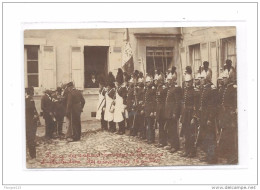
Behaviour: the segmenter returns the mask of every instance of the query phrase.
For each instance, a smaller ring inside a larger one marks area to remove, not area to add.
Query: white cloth
[[[123,99],[116,91],[116,101],[114,115],[114,122],[120,122],[124,120],[123,113],[124,113],[125,105],[123,103]]]
[[[100,94],[99,92],[99,99],[97,107],[96,118],[96,119],[101,120],[102,119],[101,112],[102,114],[102,110],[105,104],[105,96],[102,95],[102,94],[104,90],[103,88]]]
[[[114,117],[114,113],[112,113],[110,112],[110,108],[113,102],[113,99],[108,96],[108,92],[106,92],[105,97],[106,104],[104,116],[104,120],[107,121],[113,121]]]

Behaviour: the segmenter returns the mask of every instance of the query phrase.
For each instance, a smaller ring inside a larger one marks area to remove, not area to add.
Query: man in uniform
[[[108,130],[107,122],[104,120],[105,104],[106,103],[105,100],[106,89],[105,84],[105,80],[102,75],[101,77],[100,75],[99,82],[99,99],[97,107],[96,118],[98,120],[100,120],[101,128],[101,130]]]
[[[237,140],[237,94],[236,85],[232,82],[232,78],[229,78],[229,77],[228,73],[224,72],[223,75],[223,88],[220,89],[219,96],[220,103],[219,114],[220,125],[221,131],[219,135],[219,142],[220,150],[223,156],[227,159],[227,163],[230,164],[236,164],[238,161]]]
[[[157,146],[158,147],[163,147],[167,145],[167,132],[164,127],[165,123],[164,113],[165,109],[165,102],[167,93],[167,89],[165,85],[164,84],[164,79],[162,75],[160,75],[157,81],[156,99],[156,121],[158,122],[159,126],[159,142]]]
[[[179,150],[179,145],[180,147],[179,141],[178,126],[178,122],[180,115],[180,108],[181,104],[182,92],[181,87],[179,87],[176,83],[177,78],[177,74],[175,72],[170,79],[169,76],[167,80],[168,80],[169,86],[167,92],[166,100],[165,105],[165,112],[164,116],[166,120],[165,126],[167,131],[168,131],[168,141],[170,144],[170,146],[166,146],[165,149],[170,150],[170,153],[174,153]]]
[[[193,85],[193,79],[191,73],[191,72],[185,74],[185,82],[183,91],[182,112],[181,120],[182,126],[182,133],[184,134],[185,140],[185,144],[184,153],[181,155],[184,157],[195,157],[195,153],[196,153],[194,145],[195,145],[195,131],[196,127],[195,125],[191,125],[191,121],[193,117],[194,111],[194,101],[195,93]]]
[[[85,106],[85,101],[83,96],[81,92],[75,88],[72,82],[71,82],[67,84],[68,88],[68,92],[69,90],[67,101],[66,113],[66,117],[70,118],[70,123],[72,127],[72,139],[73,141],[77,141],[80,140],[81,136],[81,122],[80,115],[81,117],[81,112],[83,112],[84,104]],[[69,141],[71,141],[70,139]]]
[[[26,89],[26,93],[27,93],[25,100],[25,107],[26,125],[26,144],[29,150],[29,154],[31,158],[30,163],[32,163],[36,158],[36,150],[35,139],[37,127],[37,120],[39,120],[39,116],[35,107],[35,103],[33,98],[34,92],[34,91],[33,87],[30,87]]]
[[[44,95],[41,100],[41,108],[43,112],[43,117],[45,120],[45,138],[48,140],[52,138],[53,137],[53,133],[55,128],[55,124],[54,109],[54,104],[51,95],[52,92],[50,90],[46,90]]]
[[[201,159],[201,161],[205,161],[211,164],[215,163],[216,162],[215,149],[214,141],[215,137],[214,132],[215,131],[214,116],[213,111],[214,111],[213,107],[214,107],[213,103],[217,101],[214,98],[212,89],[211,76],[212,76],[210,72],[206,73],[207,72],[202,72],[201,77],[201,79],[200,84],[201,82],[200,97],[199,108],[200,114],[199,119],[200,117],[200,141],[202,144],[202,149],[206,152],[207,156],[206,157]],[[216,91],[215,94],[217,94]]]
[[[146,139],[146,131],[144,109],[144,98],[145,92],[143,80],[143,79],[142,75],[140,79],[140,76],[138,80],[137,93],[137,101],[138,103],[136,108],[137,112],[136,119],[136,123],[138,127],[139,135],[140,138],[144,140]]]
[[[155,114],[155,98],[156,90],[154,86],[153,85],[153,80],[152,78],[148,76],[146,79],[146,86],[144,104],[145,121],[147,133],[147,140],[148,144],[150,144],[154,143],[155,139],[154,118]]]

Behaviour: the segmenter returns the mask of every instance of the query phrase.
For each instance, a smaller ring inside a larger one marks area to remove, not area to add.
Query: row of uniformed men
[[[96,118],[101,120],[101,126],[103,130],[107,130],[111,132],[116,132],[116,123],[118,123],[119,129],[117,133],[121,135],[125,133],[125,129],[130,129],[130,135],[138,137],[145,140],[150,144],[155,142],[155,128],[159,125],[159,137],[157,147],[163,147],[173,153],[180,149],[179,135],[185,138],[185,147],[182,156],[195,157],[198,144],[208,155],[203,159],[209,163],[215,163],[217,159],[216,150],[219,146],[219,153],[227,158],[229,163],[237,163],[236,114],[236,91],[233,74],[230,75],[231,66],[223,72],[218,79],[218,88],[214,87],[211,82],[212,73],[208,66],[208,62],[203,63],[204,68],[193,81],[191,67],[187,66],[185,71],[183,88],[177,85],[177,76],[176,72],[172,73],[166,77],[166,84],[163,75],[160,75],[154,80],[149,76],[144,80],[138,76],[138,71],[135,72],[131,78],[124,75],[121,69],[119,69],[115,80],[111,72],[109,73],[106,86],[104,81],[100,80],[99,100]],[[179,120],[182,124],[181,133],[178,132],[178,126]]]

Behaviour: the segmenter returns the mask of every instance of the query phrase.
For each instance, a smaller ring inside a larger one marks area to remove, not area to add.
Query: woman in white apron
[[[105,102],[106,102],[105,99],[106,89],[104,85],[105,83],[104,79],[100,78],[99,83],[99,88],[100,86],[99,93],[99,99],[97,107],[96,118],[96,119],[101,121],[101,129],[104,130],[108,130],[107,122],[104,120]]]
[[[105,94],[105,104],[104,119],[109,125],[109,132],[115,132],[116,130],[116,126],[113,120],[114,120],[114,106],[115,92],[114,77],[110,71],[108,78],[108,83],[107,90]]]
[[[116,94],[115,106],[114,117],[114,122],[118,123],[119,128],[118,133],[119,134],[121,135],[125,133],[125,116],[126,100],[127,92],[126,87],[124,83],[123,73],[121,69],[118,69],[118,72],[116,78],[116,83],[117,87]]]

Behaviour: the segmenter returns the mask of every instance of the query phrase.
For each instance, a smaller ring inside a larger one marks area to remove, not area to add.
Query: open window
[[[173,64],[173,47],[147,47],[146,50],[146,72],[152,74],[154,74],[154,69],[159,70],[163,72],[164,74]]]
[[[201,59],[200,44],[197,44],[189,46],[189,60],[191,61],[189,61],[193,71],[193,73],[197,73],[195,72],[199,69],[199,65],[200,67],[202,63],[201,64]]]
[[[223,67],[226,60],[229,59],[232,61],[232,65],[235,69],[236,67],[236,37],[234,37],[236,36],[232,37],[221,39],[221,67]]]
[[[84,88],[97,88],[99,87],[98,82],[99,77],[101,76],[106,77],[108,73],[108,60],[107,62],[108,55],[108,51],[109,47],[107,46],[85,46],[84,49]]]

